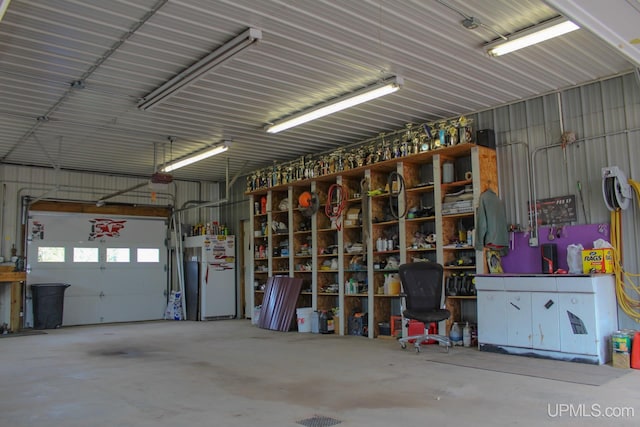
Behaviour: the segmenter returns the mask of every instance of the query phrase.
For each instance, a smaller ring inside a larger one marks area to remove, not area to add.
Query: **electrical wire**
[[[640,287],[633,282],[633,277],[640,277],[640,274],[636,274],[625,271],[622,261],[622,210],[617,208],[611,212],[611,223],[610,238],[614,256],[613,266],[616,284],[615,288],[618,304],[626,314],[637,322],[640,322],[640,300],[637,295],[640,295]],[[629,179],[628,182],[634,190],[639,201],[640,201],[640,183]],[[605,192],[605,199],[614,201],[613,185],[607,185]]]
[[[346,193],[342,185],[338,184],[332,184],[329,188],[327,194],[327,202],[325,206],[325,213],[332,222],[335,222],[337,230],[341,230],[341,219],[346,203]],[[333,201],[335,197],[335,204]]]
[[[393,171],[388,175],[387,185],[389,189],[389,209],[391,214],[395,219],[399,219],[405,217],[407,213],[408,209],[406,201],[406,188],[404,179],[402,175],[395,171]],[[404,202],[404,209],[402,214],[400,214],[394,210],[394,198],[397,207],[398,200],[401,193],[402,193],[402,200],[406,202]],[[397,180],[398,182],[398,192],[391,191],[393,190],[393,182]]]

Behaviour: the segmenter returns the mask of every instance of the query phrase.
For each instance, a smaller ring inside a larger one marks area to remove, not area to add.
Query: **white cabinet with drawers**
[[[532,354],[559,359],[601,364],[606,363],[610,358],[608,342],[609,337],[617,328],[617,308],[613,275],[477,275],[476,279],[478,314],[478,342],[481,350],[506,352],[520,354]]]

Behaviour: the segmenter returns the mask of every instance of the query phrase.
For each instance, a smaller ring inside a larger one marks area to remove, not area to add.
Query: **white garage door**
[[[91,214],[68,213],[30,212],[27,234],[27,273],[28,296],[31,296],[30,285],[41,283],[66,283],[70,285],[64,292],[63,326],[162,319],[167,301],[167,249],[166,245],[167,225],[165,218],[102,216]],[[28,297],[27,301],[25,327],[33,326],[32,300]]]

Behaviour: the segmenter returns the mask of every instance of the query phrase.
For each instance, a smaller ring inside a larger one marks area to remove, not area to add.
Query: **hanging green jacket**
[[[504,203],[502,201],[493,190],[489,189],[480,195],[479,204],[476,217],[475,240],[475,250],[482,250],[486,247],[490,247],[498,249],[508,248],[509,244],[509,236]]]

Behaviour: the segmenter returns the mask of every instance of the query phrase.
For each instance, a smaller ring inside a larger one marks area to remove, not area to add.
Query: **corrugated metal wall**
[[[9,258],[12,243],[21,248],[19,240],[20,226],[20,209],[22,197],[58,199],[62,200],[95,202],[99,199],[148,181],[144,178],[127,177],[80,172],[60,171],[44,168],[7,165],[1,165],[0,175],[2,211],[0,225],[2,236],[0,255]],[[189,201],[214,201],[219,199],[218,183],[211,183],[184,181],[175,181],[163,189],[156,189],[156,201],[151,200],[151,189],[146,186],[108,199],[107,203],[128,203],[163,206],[171,205],[180,207]],[[217,207],[197,210],[185,211],[183,223],[192,224],[220,219]]]
[[[27,196],[33,199],[41,197],[45,198],[74,201],[94,202],[101,198],[146,182],[148,179],[81,172],[61,171],[45,168],[8,165],[0,165],[0,254],[7,262],[11,255],[11,248],[14,243],[20,255],[22,246],[20,239],[21,211],[21,199]],[[218,183],[183,181],[175,181],[165,189],[156,189],[156,201],[151,200],[151,189],[146,186],[109,199],[108,202],[163,206],[172,205],[180,208],[190,201],[219,201],[219,187]],[[184,211],[182,223],[190,225],[219,220],[219,208],[211,207]],[[3,287],[0,291],[0,322],[8,322],[9,302],[9,287]]]
[[[496,136],[501,194],[506,203],[508,220],[526,229],[528,225],[528,201],[533,198],[539,199],[567,195],[575,195],[578,209],[578,223],[608,223],[610,218],[602,197],[601,167],[617,165],[632,179],[640,182],[640,86],[635,74],[631,73],[525,100],[467,116],[474,120],[475,129],[494,129]],[[630,272],[640,272],[639,248],[640,230],[637,200],[623,215],[625,269]],[[248,219],[250,206],[244,196],[245,180],[240,178],[231,190],[229,207],[222,207],[221,218],[237,229],[241,219]],[[576,133],[577,141],[562,150],[561,137],[563,131]],[[637,327],[636,323],[626,315],[620,314],[620,328]],[[585,209],[581,207],[577,186],[578,181],[582,186]]]

